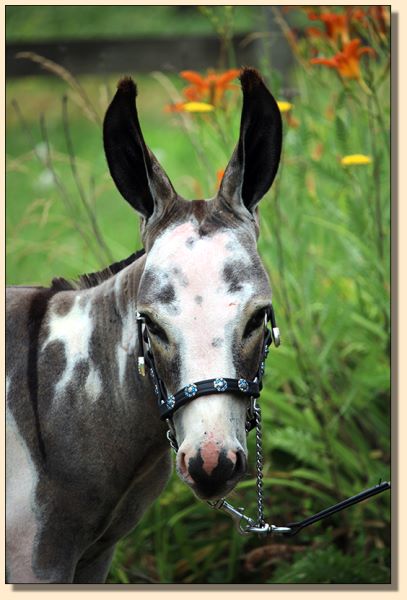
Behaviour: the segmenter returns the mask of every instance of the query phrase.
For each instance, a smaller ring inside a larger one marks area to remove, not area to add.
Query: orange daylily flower
[[[202,76],[198,72],[188,70],[180,72],[180,76],[191,84],[183,89],[183,94],[187,101],[184,101],[169,105],[165,108],[167,112],[205,112],[208,110],[212,110],[221,103],[227,89],[237,88],[230,82],[239,75],[240,70],[236,69],[231,69],[225,72],[217,74],[209,70],[206,76]]]
[[[187,100],[192,101],[197,101],[205,99],[206,89],[206,84],[204,78],[199,74],[193,71],[182,71],[180,74],[185,80],[190,82],[193,85],[184,88],[183,93]]]
[[[363,8],[359,8],[349,7],[348,9],[347,7],[348,19],[358,21],[364,24],[366,20],[366,12]]]
[[[194,71],[181,71],[180,76],[191,84],[183,90],[184,96],[190,101],[203,101],[217,106],[223,98],[224,94],[227,89],[231,89],[236,86],[231,85],[231,81],[239,75],[240,70],[236,69],[231,69],[223,73],[217,74],[209,71],[205,77]]]
[[[300,125],[300,121],[295,117],[290,113],[292,112],[288,112],[286,113],[285,114],[285,119],[288,125],[293,128],[298,128]]]
[[[305,6],[303,6],[302,10],[307,16],[310,20],[318,20],[319,16],[319,13],[314,10],[313,8]]]
[[[320,64],[337,70],[342,77],[348,79],[361,79],[360,64],[360,57],[364,54],[374,55],[374,50],[369,47],[364,47],[360,48],[361,40],[359,39],[354,39],[344,46],[343,51],[339,52],[331,58],[314,58],[310,60],[311,64]]]
[[[308,37],[311,37],[320,38],[323,36],[323,32],[322,30],[315,27],[310,27],[306,28],[306,33]]]
[[[375,5],[371,6],[366,6],[365,9],[361,8],[351,8],[347,9],[349,19],[355,21],[359,21],[360,25],[364,27],[368,26],[368,17],[370,16],[373,20],[379,33],[382,35],[386,35],[390,22],[390,14],[387,6],[381,5]]]
[[[345,43],[349,41],[348,22],[347,14],[334,13],[328,12],[318,14],[313,11],[308,11],[308,18],[315,21],[320,20],[324,24],[326,33],[329,39],[336,43],[339,37]]]
[[[390,15],[387,7],[382,5],[375,5],[369,7],[369,13],[376,22],[378,26],[379,32],[382,34],[386,34],[388,28],[390,24]]]

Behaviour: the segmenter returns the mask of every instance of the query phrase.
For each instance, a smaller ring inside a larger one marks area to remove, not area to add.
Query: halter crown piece
[[[189,383],[174,394],[167,394],[165,384],[158,375],[144,317],[137,312],[138,337],[139,341],[138,374],[145,377],[147,368],[157,400],[161,420],[166,420],[169,429],[167,435],[171,446],[177,453],[178,447],[172,417],[176,410],[187,403],[201,396],[229,392],[250,398],[250,404],[247,413],[246,432],[256,428],[256,452],[258,517],[257,522],[244,514],[244,509],[237,509],[227,502],[224,498],[214,502],[208,501],[210,507],[227,513],[235,522],[238,532],[244,536],[252,533],[263,534],[279,534],[289,536],[295,535],[303,528],[361,501],[387,490],[391,487],[389,482],[383,482],[358,494],[325,509],[303,520],[282,526],[269,525],[264,521],[263,506],[263,477],[262,468],[263,464],[262,445],[261,411],[257,401],[260,395],[265,368],[265,361],[269,352],[270,345],[274,342],[275,347],[280,346],[280,335],[272,304],[265,313],[263,343],[258,370],[253,380],[242,378],[233,379],[220,376],[210,379]]]

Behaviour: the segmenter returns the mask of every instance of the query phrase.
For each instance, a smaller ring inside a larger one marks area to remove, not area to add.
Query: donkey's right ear
[[[238,207],[243,204],[249,211],[253,211],[261,199],[269,189],[276,175],[280,159],[282,143],[282,126],[280,112],[276,101],[265,85],[259,73],[254,68],[244,68],[240,76],[243,95],[243,105],[242,109],[239,142],[225,171],[220,187],[219,194],[227,203]]]
[[[133,207],[147,219],[155,212],[175,199],[176,194],[168,177],[153,154],[146,145],[141,131],[136,108],[137,87],[131,78],[124,78],[119,82],[117,91],[106,113],[103,126],[103,136],[105,153],[111,175],[120,193]]]

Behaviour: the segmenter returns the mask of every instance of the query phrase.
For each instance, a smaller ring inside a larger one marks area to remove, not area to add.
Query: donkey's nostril
[[[181,452],[179,452],[178,459],[178,465],[179,469],[182,474],[182,475],[186,475],[187,473],[186,456],[185,453]]]
[[[235,464],[233,472],[233,477],[237,478],[242,476],[246,471],[247,467],[247,462],[246,457],[243,451],[238,451],[235,455]]]

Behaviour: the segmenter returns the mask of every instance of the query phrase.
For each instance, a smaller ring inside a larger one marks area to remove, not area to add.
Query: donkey
[[[139,214],[144,250],[95,274],[81,276],[75,283],[57,277],[50,287],[10,287],[7,291],[7,529],[7,576],[9,583],[104,583],[116,543],[136,526],[147,507],[162,493],[171,473],[171,457],[166,432],[170,426],[172,445],[177,448],[176,465],[178,474],[200,499],[217,500],[230,492],[245,473],[247,462],[246,425],[250,391],[261,357],[265,317],[272,301],[269,279],[255,247],[259,235],[257,205],[270,187],[277,172],[281,152],[282,128],[278,106],[256,69],[246,68],[240,73],[243,101],[239,139],[214,199],[187,201],[179,196],[143,138],[136,109],[136,86],[130,78],[122,79],[105,116],[103,132],[105,152],[110,172],[119,192]],[[197,395],[195,381],[212,378],[213,384]],[[167,398],[164,413],[156,400],[158,386]],[[173,412],[177,391],[184,386],[184,399]],[[154,365],[143,364],[144,356],[154,357]],[[238,383],[226,390],[227,381]]]

